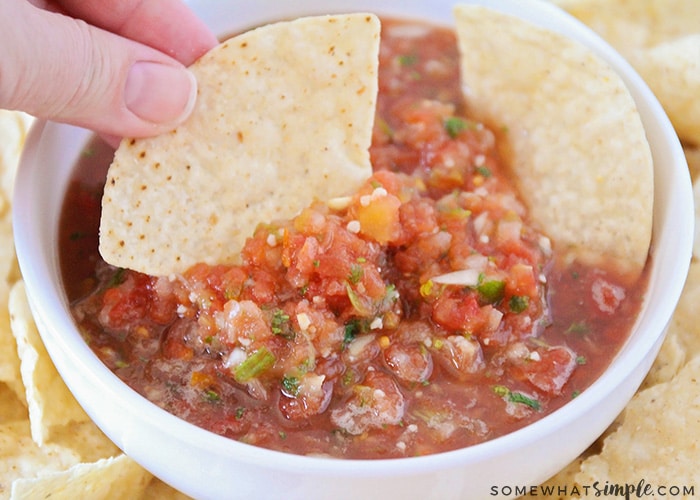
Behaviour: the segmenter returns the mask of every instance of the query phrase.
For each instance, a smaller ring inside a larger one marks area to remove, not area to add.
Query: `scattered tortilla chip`
[[[104,459],[91,463],[79,463],[64,471],[43,474],[34,478],[21,478],[12,482],[11,499],[16,500],[23,499],[50,498],[56,500],[70,500],[86,498],[93,500],[117,500],[122,499],[129,500],[141,497],[153,476],[124,454],[117,457]]]
[[[580,472],[580,466],[584,459],[583,456],[579,456],[561,471],[547,481],[541,484],[538,491],[547,494],[548,500],[563,500],[571,497],[566,494],[572,491],[576,485],[575,476]]]
[[[77,422],[89,421],[89,417],[79,405],[61,379],[42,342],[33,320],[25,292],[24,283],[20,281],[14,285],[10,295],[9,306],[12,330],[17,342],[17,352],[21,361],[20,370],[26,391],[31,427],[32,438],[40,447],[46,442],[53,426]]]
[[[693,244],[693,258],[700,258],[700,190],[700,181],[694,183],[693,188],[693,192],[695,215],[694,237]]]
[[[693,0],[570,0],[558,2],[563,8],[596,31],[626,57],[645,80],[663,105],[681,139],[700,145],[700,103],[696,97],[700,92],[700,2]]]
[[[20,399],[14,390],[8,384],[0,382],[0,425],[2,425],[19,420],[28,420],[28,416],[27,409],[23,400]]]
[[[140,500],[162,500],[166,499],[173,500],[190,500],[189,496],[173,488],[159,479],[154,477],[152,481],[149,484]]]
[[[667,382],[674,377],[687,361],[686,353],[681,341],[679,332],[672,322],[669,328],[666,338],[650,370],[644,380],[640,388],[643,389],[653,386],[657,384]]]
[[[10,287],[19,277],[19,271],[14,250],[14,243],[11,220],[11,204],[12,186],[19,157],[28,125],[25,121],[27,115],[16,112],[0,110],[0,243],[0,301],[0,382],[7,384],[18,397],[24,402],[24,389],[20,376],[20,365],[16,350],[16,343],[10,329],[9,312],[7,308]]]
[[[692,179],[696,182],[700,176],[700,147],[684,147],[684,151],[687,162]]]
[[[646,263],[651,237],[653,206],[653,166],[650,148],[634,101],[620,77],[603,61],[582,45],[567,38],[524,21],[483,7],[460,5],[455,10],[461,58],[462,81],[468,105],[477,117],[503,132],[504,157],[510,162],[521,192],[534,220],[565,251],[590,264],[598,264],[601,259],[612,258],[620,270],[636,279]]]
[[[700,93],[700,3],[695,0],[694,4],[698,6],[696,34],[690,35],[659,44],[646,50],[641,50],[634,54],[631,61],[639,73],[654,92],[664,108],[679,135],[684,139],[700,146],[700,101],[697,97]]]
[[[693,437],[697,431],[700,420],[700,357],[695,357],[684,367],[672,381],[656,385],[636,394],[625,410],[622,424],[606,438],[601,454],[590,457],[583,462],[580,473],[575,476],[578,483],[592,485],[598,480],[601,484],[608,480],[611,484],[637,483],[641,479],[652,485],[698,486],[697,464],[700,460],[700,447]]]
[[[700,261],[693,260],[690,266],[689,273],[680,299],[670,323],[666,338],[651,370],[644,383],[645,387],[656,384],[670,381],[688,361],[696,357],[700,357],[700,321],[698,321],[698,303],[700,303]]]
[[[264,26],[228,40],[201,58],[191,68],[198,80],[199,94],[192,117],[174,131],[155,138],[123,141],[109,170],[103,205],[99,250],[108,263],[157,275],[179,272],[198,262],[215,263],[234,262],[246,238],[252,235],[258,223],[290,217],[314,200],[350,194],[372,173],[369,155],[378,83],[379,20],[371,14],[310,17]]]
[[[107,457],[117,456],[120,452],[119,448],[91,421],[85,422],[73,422],[68,424],[55,426],[51,428],[50,442],[64,447],[69,448],[78,453],[82,462],[94,462],[100,459]]]
[[[623,52],[628,52],[638,47],[650,47],[668,40],[680,37],[698,30],[698,21],[700,14],[700,4],[695,0],[561,0],[556,3],[586,24]]]
[[[4,110],[0,109],[0,137],[2,141],[0,149],[0,215],[8,208],[12,195],[15,173],[24,142],[30,126],[34,119],[31,116],[20,112]]]
[[[49,444],[39,447],[31,438],[28,421],[18,421],[0,426],[0,498],[9,498],[11,483],[18,478],[28,477],[35,477],[39,474],[48,472],[64,470],[80,462],[78,454],[70,449],[57,445]]]
[[[21,379],[20,368],[20,361],[17,355],[17,346],[10,327],[10,314],[7,306],[8,302],[9,291],[6,291],[8,285],[0,281],[0,381],[6,384],[24,404],[26,401],[25,390]]]

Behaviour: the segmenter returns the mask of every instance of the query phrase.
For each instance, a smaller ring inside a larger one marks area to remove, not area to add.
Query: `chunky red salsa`
[[[246,244],[239,265],[197,265],[179,276],[153,277],[104,264],[96,251],[101,185],[112,152],[96,141],[79,166],[63,212],[61,243],[65,281],[76,321],[93,350],[120,378],[155,404],[197,425],[233,439],[286,452],[353,458],[384,458],[423,455],[472,445],[504,434],[533,422],[571,400],[601,373],[625,339],[639,307],[643,290],[625,288],[611,271],[564,265],[547,237],[535,230],[496,152],[494,132],[467,117],[459,83],[458,54],[452,31],[385,19],[380,58],[380,91],[371,155],[375,173],[353,197],[312,204],[291,220],[262,223]]]

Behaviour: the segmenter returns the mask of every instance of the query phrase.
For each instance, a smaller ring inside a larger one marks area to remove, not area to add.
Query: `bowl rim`
[[[39,147],[58,129],[81,135],[88,133],[68,126],[39,121],[32,127],[16,178],[13,224],[18,260],[41,335],[52,358],[67,355],[73,366],[56,366],[68,382],[72,378],[66,371],[77,369],[94,374],[93,381],[100,389],[109,393],[123,405],[139,407],[140,415],[154,426],[168,426],[190,445],[256,463],[264,463],[274,456],[276,468],[308,473],[359,476],[405,475],[471,463],[499,455],[511,449],[516,442],[520,448],[529,445],[574,421],[585,410],[597,406],[612,393],[617,384],[631,378],[631,367],[644,362],[646,374],[663,340],[664,332],[679,299],[690,264],[694,222],[692,214],[682,208],[692,207],[692,192],[689,174],[684,176],[681,167],[687,164],[679,141],[661,106],[644,82],[628,63],[603,40],[570,16],[552,5],[536,2],[538,7],[558,19],[566,18],[567,35],[584,43],[611,64],[627,84],[642,112],[645,129],[653,134],[666,149],[667,163],[673,165],[672,174],[664,181],[671,184],[665,191],[675,193],[659,218],[655,207],[655,245],[652,249],[650,283],[662,282],[661,275],[673,277],[677,280],[664,286],[664,295],[654,305],[654,317],[647,317],[644,312],[637,321],[648,323],[646,335],[633,336],[636,341],[626,343],[614,361],[589,388],[558,410],[519,430],[467,448],[430,455],[397,459],[335,460],[280,452],[238,442],[199,428],[165,411],[132,390],[104,365],[83,341],[77,350],[73,337],[46,332],[50,330],[61,332],[76,330],[66,309],[66,299],[61,288],[46,287],[46,276],[56,276],[57,255],[46,253],[38,263],[30,257],[36,253],[36,243],[44,239],[34,224],[29,195],[42,167],[35,161]],[[523,19],[542,21],[531,9],[531,2],[521,0],[502,0],[497,7],[523,13]],[[661,159],[655,158],[655,191],[661,176]],[[674,251],[675,258],[657,262],[657,255],[663,251]],[[660,241],[659,233],[670,234],[671,228],[660,223],[673,221],[673,244],[668,236]],[[474,0],[466,2],[493,7],[496,2],[485,0]],[[581,26],[571,36],[571,23]],[[641,380],[630,380],[635,390]],[[97,423],[103,419],[88,412]],[[625,403],[632,394],[624,394]],[[120,437],[108,434],[117,442]],[[644,311],[650,296],[648,292]]]

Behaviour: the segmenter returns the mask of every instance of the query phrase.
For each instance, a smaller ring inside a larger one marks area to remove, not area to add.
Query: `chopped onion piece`
[[[476,269],[466,269],[447,273],[430,279],[435,283],[451,285],[472,286],[476,286],[479,281],[480,271]]]

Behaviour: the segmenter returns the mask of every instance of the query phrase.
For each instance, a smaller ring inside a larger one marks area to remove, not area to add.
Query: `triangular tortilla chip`
[[[12,499],[46,498],[70,500],[84,498],[95,500],[111,500],[140,498],[146,489],[153,476],[129,457],[123,454],[116,457],[103,459],[90,463],[79,463],[64,471],[47,473],[34,478],[22,478],[15,480],[12,484]]]
[[[13,287],[10,294],[9,307],[12,331],[17,343],[17,351],[21,361],[20,370],[26,391],[32,439],[40,446],[44,445],[49,438],[52,427],[73,422],[87,422],[89,418],[70,392],[61,378],[48,354],[35,325],[29,306],[23,281],[19,281]]]
[[[259,223],[292,216],[315,199],[323,199],[352,193],[371,173],[369,154],[378,85],[379,20],[370,13],[312,17],[263,26],[222,43],[194,64],[191,69],[198,81],[199,95],[191,118],[171,133],[148,139],[123,141],[110,168],[104,195],[99,249],[108,263],[156,275],[166,275],[181,271],[198,262],[218,263],[234,261],[245,241]]]
[[[482,7],[461,5],[455,8],[461,57],[462,79],[468,106],[477,117],[503,133],[500,141],[534,221],[565,251],[589,264],[597,264],[604,259],[613,259],[617,268],[632,280],[639,275],[647,259],[651,238],[653,207],[653,166],[650,148],[634,101],[621,78],[609,65],[582,45],[568,38],[511,16]]]

